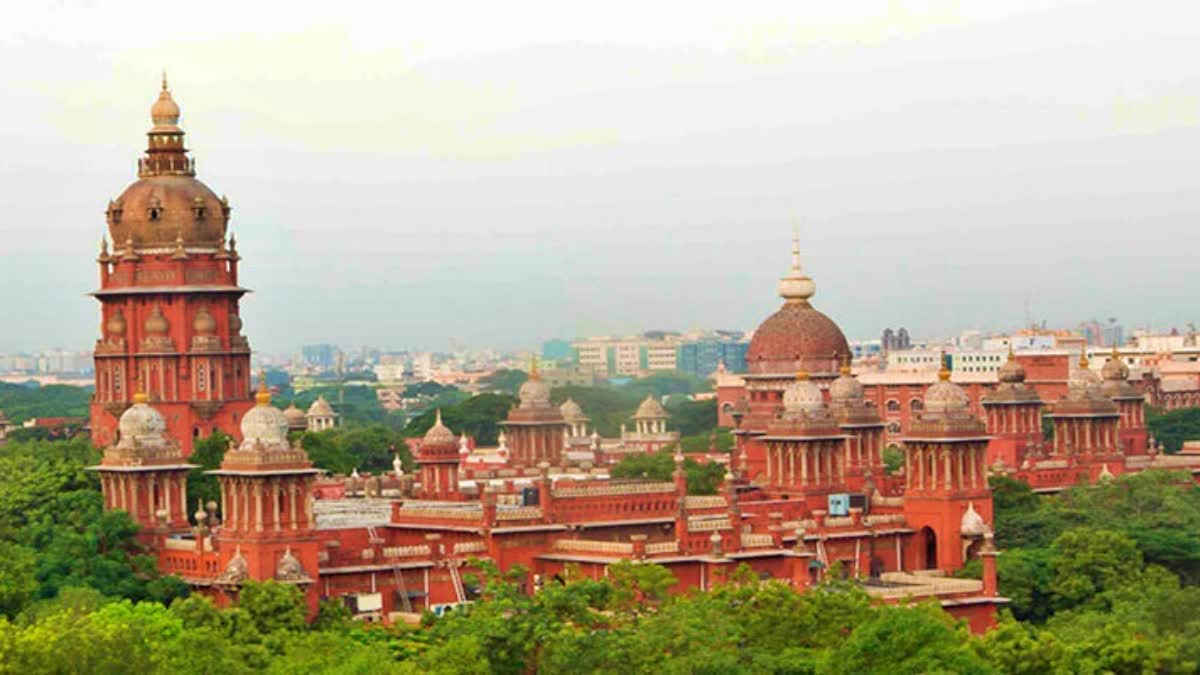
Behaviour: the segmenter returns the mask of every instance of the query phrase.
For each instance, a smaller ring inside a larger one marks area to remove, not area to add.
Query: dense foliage
[[[13,384],[0,382],[0,411],[4,412],[10,423],[18,424],[28,419],[38,417],[87,417],[90,397],[90,388],[79,387],[67,385],[49,385],[41,386],[32,381],[27,384]]]
[[[1147,427],[1156,440],[1163,443],[1167,452],[1172,453],[1179,452],[1185,440],[1200,439],[1200,408],[1196,407],[1184,408],[1165,412],[1148,406],[1146,418]]]
[[[611,469],[610,473],[613,478],[638,478],[659,481],[673,481],[674,463],[672,450],[664,450],[656,453],[637,454],[631,455],[623,459]],[[687,490],[689,494],[700,495],[712,495],[717,493],[726,471],[725,465],[713,462],[701,463],[687,457],[684,462],[684,469],[688,482]]]

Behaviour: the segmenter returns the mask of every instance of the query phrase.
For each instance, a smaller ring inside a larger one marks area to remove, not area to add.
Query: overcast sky
[[[245,285],[255,290],[242,304],[247,334],[257,349],[280,352],[318,341],[387,347],[530,346],[545,338],[703,327],[751,329],[779,305],[774,283],[786,270],[793,220],[799,220],[804,263],[818,284],[815,304],[857,339],[903,324],[918,336],[1018,327],[1030,302],[1034,318],[1067,325],[1093,316],[1167,328],[1199,319],[1194,281],[1200,240],[1200,3],[1128,2],[670,2],[287,3],[207,2],[184,4],[57,1],[0,5],[0,351],[54,347],[89,349],[97,331],[95,252],[104,229],[104,205],[133,180],[161,70],[166,67],[202,181],[231,199]]]

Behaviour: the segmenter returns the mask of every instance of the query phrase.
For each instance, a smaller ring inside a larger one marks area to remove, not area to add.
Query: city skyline
[[[915,335],[947,335],[971,327],[997,331],[1022,324],[1031,299],[1034,318],[1070,325],[1093,316],[1119,316],[1127,326],[1186,327],[1189,221],[1195,217],[1197,86],[1193,60],[1179,58],[1191,37],[1188,22],[1125,16],[1122,3],[1077,3],[1039,11],[1022,2],[996,9],[935,2],[914,6],[885,3],[854,9],[766,7],[726,25],[715,11],[698,11],[684,23],[662,8],[632,26],[615,14],[597,22],[543,8],[547,33],[528,26],[512,37],[476,30],[453,36],[454,16],[434,13],[399,27],[396,37],[360,20],[286,17],[258,36],[239,33],[212,17],[143,31],[153,17],[130,8],[83,11],[95,20],[59,27],[54,9],[31,9],[0,34],[0,52],[23,55],[27,70],[0,78],[9,161],[0,171],[10,212],[0,263],[0,302],[7,308],[0,352],[62,345],[62,336],[95,334],[94,271],[105,205],[133,176],[161,66],[167,66],[201,178],[234,203],[231,227],[247,260],[246,333],[262,351],[280,352],[307,342],[386,344],[441,350],[452,340],[478,347],[527,348],[548,337],[635,333],[648,328],[750,327],[775,304],[774,283],[786,270],[791,221],[800,218],[803,263],[818,285],[814,303],[857,338],[875,337],[883,327],[905,325]]]

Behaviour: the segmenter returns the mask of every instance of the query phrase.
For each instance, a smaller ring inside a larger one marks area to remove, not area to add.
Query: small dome
[[[786,411],[791,412],[811,412],[824,408],[824,398],[820,389],[809,377],[808,373],[801,371],[794,382],[788,385],[783,394],[783,404]]]
[[[583,421],[587,419],[578,403],[574,402],[570,397],[560,407],[560,411],[564,419],[569,422],[574,422]]]
[[[126,331],[127,325],[124,317],[122,311],[118,308],[110,318],[106,325],[108,334],[115,337],[120,337],[124,335]]]
[[[540,377],[536,372],[533,372],[525,383],[520,387],[518,394],[520,402],[520,407],[524,408],[539,407],[546,407],[550,406],[550,388]]]
[[[169,324],[162,312],[160,306],[155,305],[150,315],[144,322],[144,331],[149,335],[159,336],[164,335],[169,331]]]
[[[285,551],[278,562],[276,568],[275,579],[279,581],[300,581],[309,579],[303,568],[299,560],[294,556],[289,547]]]
[[[1129,369],[1120,355],[1115,351],[1102,368],[1102,376],[1105,381],[1127,381],[1129,377]]]
[[[669,417],[666,411],[660,403],[652,396],[648,395],[646,399],[640,404],[633,419],[664,419]]]
[[[307,413],[308,417],[330,417],[335,415],[334,411],[329,403],[325,400],[323,396],[319,396],[310,406]]]
[[[969,502],[967,511],[962,515],[960,531],[964,537],[977,537],[985,535],[990,530],[981,515],[974,509],[973,502]]]
[[[256,396],[256,406],[246,413],[242,419],[241,430],[243,441],[243,446],[257,442],[269,445],[287,444],[288,419],[283,412],[270,404],[270,394],[266,389],[265,378],[260,377],[260,389]]]
[[[845,402],[858,401],[864,399],[864,386],[851,373],[849,365],[845,365],[841,368],[840,375],[830,386],[830,394],[831,400],[838,402]]]
[[[443,424],[440,408],[436,412],[435,424],[428,430],[423,438],[422,447],[441,447],[452,448],[457,447],[457,443],[455,435],[448,427]]]
[[[198,334],[203,335],[210,335],[216,332],[217,326],[214,318],[205,307],[201,306],[196,313],[193,324],[194,331]]]
[[[238,314],[230,314],[229,317],[230,330],[235,335],[240,334],[243,327],[243,323]]]
[[[166,78],[164,73],[161,90],[158,98],[152,106],[151,115],[156,130],[170,130],[177,127],[181,112],[179,106],[174,100],[168,88]]]
[[[1013,384],[1022,383],[1026,380],[1026,372],[1024,368],[1016,359],[1010,347],[1010,350],[1007,361],[998,371],[998,379],[1000,382]]]
[[[306,423],[306,416],[304,412],[295,406],[294,401],[284,410],[284,414],[288,421],[290,427],[303,427]]]
[[[953,411],[964,410],[969,407],[969,398],[966,392],[959,386],[950,381],[951,372],[944,367],[939,373],[939,381],[930,387],[927,391],[924,398],[924,410],[931,413],[941,413]]]
[[[242,553],[239,546],[227,564],[225,569],[218,578],[219,581],[225,583],[239,583],[249,577],[249,565]]]
[[[121,439],[160,438],[166,433],[166,424],[164,416],[154,408],[148,405],[146,395],[142,393],[136,393],[133,398],[134,404],[121,415],[118,426]]]
[[[1068,381],[1068,389],[1067,400],[1082,401],[1100,396],[1101,379],[1097,374],[1090,369],[1088,360],[1085,353],[1081,358],[1077,368],[1072,372]]]

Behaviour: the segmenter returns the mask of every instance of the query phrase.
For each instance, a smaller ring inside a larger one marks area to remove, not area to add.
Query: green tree
[[[1052,566],[1056,574],[1050,583],[1050,590],[1059,608],[1066,608],[1083,604],[1105,591],[1113,589],[1138,576],[1143,566],[1142,556],[1134,541],[1120,533],[1092,528],[1077,528],[1065,532],[1056,539],[1052,547],[1053,555]]]
[[[306,607],[303,593],[297,586],[271,581],[246,581],[239,594],[237,607],[246,613],[251,624],[260,634],[268,635],[278,631],[299,631],[306,627]]]
[[[952,619],[938,606],[925,604],[917,607],[882,606],[873,617],[857,627],[845,642],[830,654],[823,671],[833,673],[877,673],[889,675],[905,673],[988,673],[994,671],[971,647],[962,627],[956,627]]]

